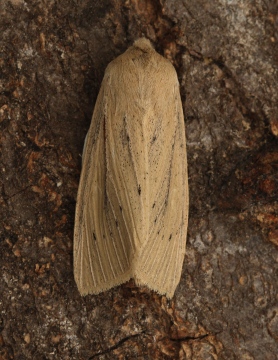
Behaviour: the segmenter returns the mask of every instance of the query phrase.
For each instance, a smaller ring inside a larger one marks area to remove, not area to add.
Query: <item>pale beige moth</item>
[[[137,285],[144,285],[171,299],[180,280],[185,251],[188,216],[188,188],[186,147],[184,119],[177,75],[173,65],[154,50],[148,39],[140,38],[124,53],[111,62],[107,67],[95,107],[90,128],[84,145],[82,169],[77,198],[74,238],[74,277],[81,295],[97,294],[123,283],[133,278]]]

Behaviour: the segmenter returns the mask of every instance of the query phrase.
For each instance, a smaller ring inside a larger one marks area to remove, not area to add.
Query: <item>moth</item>
[[[95,106],[91,123],[84,146],[81,175],[77,198],[74,237],[74,275],[77,286],[81,295],[100,293],[125,282],[132,278],[138,286],[143,285],[171,299],[180,280],[185,251],[188,216],[188,180],[184,118],[177,75],[171,63],[155,51],[148,39],[141,38],[108,65]]]

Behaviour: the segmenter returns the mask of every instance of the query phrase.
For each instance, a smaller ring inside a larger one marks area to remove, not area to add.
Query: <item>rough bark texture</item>
[[[0,124],[1,134],[0,261],[1,269],[0,292],[0,359],[179,359],[276,360],[278,352],[278,287],[277,283],[278,255],[278,142],[278,106],[277,77],[278,6],[276,0],[195,0],[102,0],[50,0],[46,1],[0,0]],[[80,297],[73,279],[72,262],[72,240],[75,203],[80,172],[82,147],[104,71],[108,63],[143,34],[152,40],[158,50],[173,62],[180,77],[187,132],[190,196],[190,216],[187,251],[182,279],[173,300],[169,302],[144,288],[136,288],[132,282],[97,296]]]

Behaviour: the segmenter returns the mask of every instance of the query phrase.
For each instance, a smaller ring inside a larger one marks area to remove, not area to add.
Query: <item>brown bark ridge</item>
[[[20,0],[0,0],[0,132],[1,155],[0,236],[0,359],[179,359],[276,360],[278,352],[278,296],[277,292],[278,234],[278,173],[278,104],[277,79],[278,4],[272,0],[229,1],[151,0],[56,0],[42,1]],[[83,143],[90,121],[97,93],[107,64],[141,36],[145,36],[153,42],[157,50],[172,61],[180,78],[187,134],[190,198],[190,213],[187,252],[181,281],[172,302],[144,288],[138,288],[131,282],[96,296],[80,297],[73,279],[72,258],[73,222]]]

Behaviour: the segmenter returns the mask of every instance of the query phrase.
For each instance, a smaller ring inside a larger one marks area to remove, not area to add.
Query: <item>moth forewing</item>
[[[180,280],[185,250],[188,212],[188,191],[186,149],[184,121],[177,76],[174,67],[154,50],[147,39],[141,38],[123,54],[110,63],[107,67],[84,148],[82,170],[77,199],[74,238],[74,273],[76,282],[81,295],[97,294],[134,278],[137,285],[145,285],[171,299]]]

